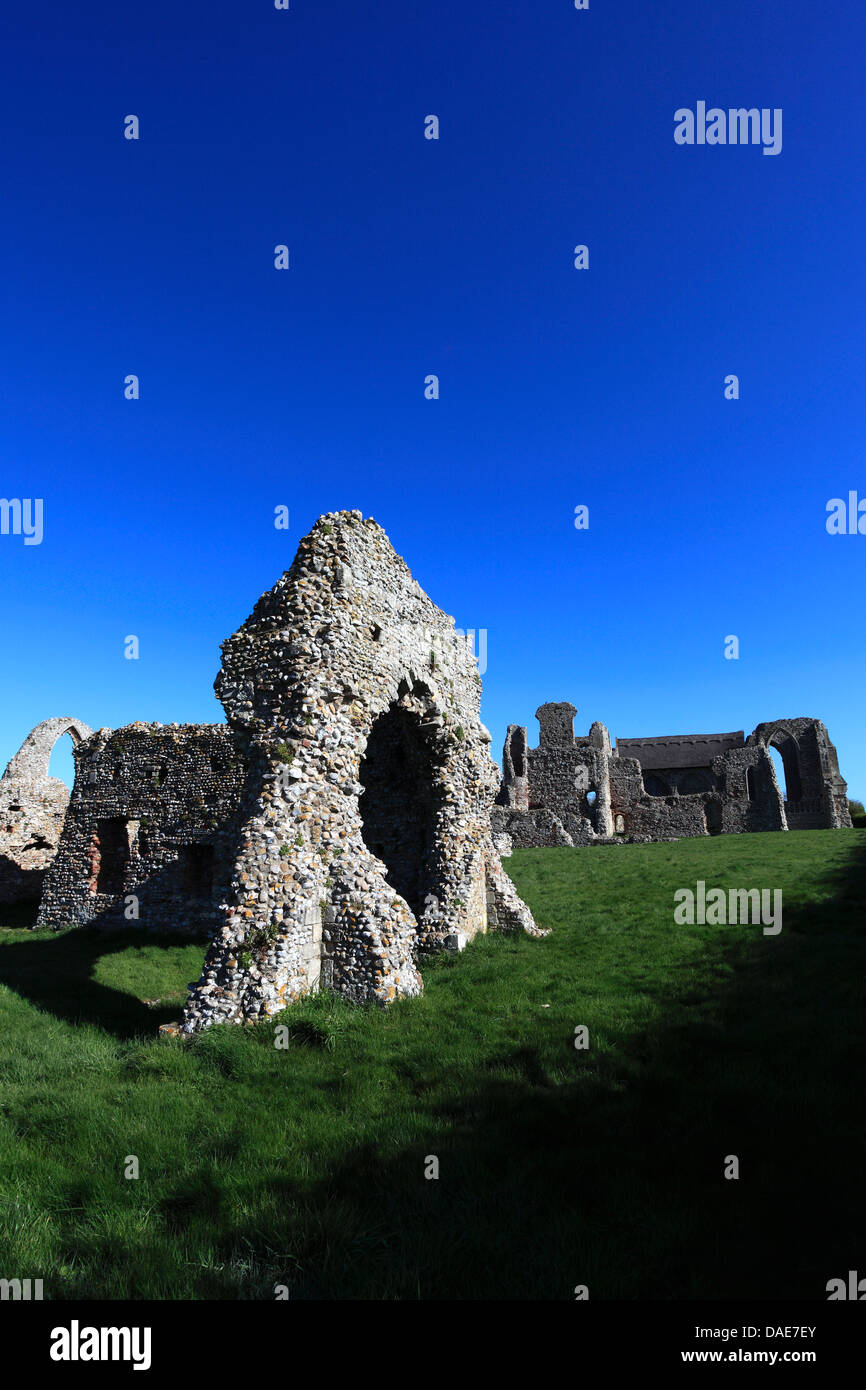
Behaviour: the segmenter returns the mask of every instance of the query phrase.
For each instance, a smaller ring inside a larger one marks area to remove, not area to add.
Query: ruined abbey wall
[[[492,926],[538,931],[502,867],[491,837],[489,813],[499,779],[480,717],[481,682],[470,643],[426,596],[377,524],[356,511],[324,516],[302,542],[290,571],[259,601],[245,625],[223,645],[223,664],[215,686],[233,729],[247,737],[252,756],[239,814],[241,830],[224,919],[179,1026],[188,1033],[213,1022],[243,1022],[277,1013],[290,1001],[321,985],[357,1001],[392,999],[421,992],[419,962],[427,951],[460,945]]]
[[[786,815],[788,828],[795,829],[851,827],[846,784],[839,771],[837,751],[823,722],[808,718],[794,718],[761,723],[749,737],[748,745],[777,747],[783,761],[788,788]]]
[[[460,948],[477,933],[498,927],[542,935],[503,869],[489,820],[499,776],[480,717],[481,682],[471,642],[423,592],[376,522],[355,511],[324,516],[300,545],[294,563],[223,647],[223,663],[215,685],[229,722],[224,726],[140,724],[89,734],[75,749],[76,777],[60,843],[46,879],[38,923],[59,926],[69,923],[210,934],[212,943],[181,1020],[166,1031],[190,1033],[215,1022],[243,1023],[270,1016],[314,988],[328,988],[355,1001],[387,1001],[421,992],[419,965],[431,950]]]
[[[219,905],[225,898],[234,850],[234,820],[246,773],[244,753],[226,726],[171,726],[137,723],[117,731],[101,729],[77,746],[75,783],[57,853],[47,875],[38,918],[38,924],[92,923],[107,927],[137,925],[153,931],[195,934],[215,929],[221,920]]]
[[[42,722],[33,729],[8,765],[0,781],[0,903],[35,902],[40,898],[47,870],[57,851],[70,794],[66,783],[49,775],[49,761],[54,745],[67,733],[76,745],[92,733],[88,726],[71,717],[57,717]]]
[[[585,739],[573,736],[574,705],[558,703],[539,707],[540,738],[538,749],[529,748],[525,728],[509,726],[503,757],[503,780],[493,817],[494,830],[507,832],[516,846],[571,845],[623,840],[646,841],[757,831],[851,826],[846,785],[839,773],[837,756],[823,723],[806,718],[761,724],[747,740],[742,731],[723,734],[618,740],[613,750],[605,726],[595,723]],[[778,748],[785,766],[787,797],[779,788],[769,748]]]

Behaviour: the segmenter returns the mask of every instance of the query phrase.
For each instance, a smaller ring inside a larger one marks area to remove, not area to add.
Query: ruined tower
[[[239,806],[237,850],[222,927],[208,952],[201,978],[191,992],[180,1027],[188,1033],[214,1022],[243,1022],[270,1015],[320,985],[358,1001],[386,1001],[421,992],[418,961],[433,948],[458,947],[489,927],[517,927],[540,934],[503,869],[491,837],[489,814],[499,777],[489,752],[490,736],[480,721],[481,682],[470,644],[421,589],[376,522],[355,511],[323,516],[300,545],[293,566],[259,602],[240,630],[223,644],[223,662],[215,686],[248,767]]]

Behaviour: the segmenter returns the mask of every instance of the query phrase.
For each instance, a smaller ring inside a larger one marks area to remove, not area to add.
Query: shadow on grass
[[[39,897],[11,903],[3,903],[0,907],[0,915],[3,927],[14,929],[34,927],[36,923],[40,901]]]
[[[178,1003],[152,1009],[131,994],[104,984],[93,978],[97,963],[107,955],[159,945],[191,944],[188,937],[140,937],[129,932],[113,932],[87,927],[80,927],[60,932],[46,939],[22,933],[22,940],[0,945],[0,982],[41,1009],[66,1022],[96,1024],[120,1039],[130,1039],[143,1034],[154,1036],[161,1024],[176,1019],[179,1011]],[[4,909],[4,925],[9,916]]]
[[[781,935],[765,938],[758,927],[707,939],[697,976],[687,961],[653,997],[656,1021],[611,1036],[611,1050],[576,1052],[559,1018],[554,1044],[540,1022],[538,1045],[520,1040],[488,1066],[416,1108],[417,1142],[395,1146],[389,1133],[343,1147],[339,1159],[317,1164],[313,1149],[303,1185],[272,1169],[180,1175],[160,1204],[163,1217],[192,1248],[214,1251],[215,1269],[196,1275],[194,1297],[273,1298],[273,1284],[287,1282],[293,1299],[565,1299],[584,1283],[593,1299],[826,1299],[826,1282],[861,1266],[866,1242],[861,1194],[866,1155],[861,1092],[866,1059],[862,1018],[862,983],[866,970],[866,845],[857,844],[843,870],[824,879],[827,896],[810,905],[786,906]],[[89,1018],[123,1037],[154,1031],[159,1015],[89,978],[98,956],[136,943],[77,930],[55,939],[0,948],[0,973],[8,985],[64,1018]],[[155,1235],[152,1251],[124,1247],[123,1262],[144,1287],[164,1256]],[[103,1266],[117,1265],[117,1237],[106,1238]],[[740,1159],[739,1180],[723,1177],[729,1154]],[[423,1176],[431,1154],[440,1161],[438,1180]],[[318,1029],[296,1039],[319,1047]],[[575,1023],[580,1022],[581,993],[575,992]],[[592,996],[593,980],[583,980],[583,998]],[[249,1269],[240,1283],[231,1270]]]
[[[576,1285],[587,1284],[592,1299],[826,1299],[826,1281],[862,1264],[865,1239],[861,1181],[866,1161],[862,1092],[865,1056],[861,987],[866,967],[866,846],[857,847],[845,871],[827,879],[828,899],[787,911],[780,936],[719,937],[709,950],[713,971],[700,990],[671,988],[660,998],[662,1023],[621,1036],[612,1052],[564,1055],[557,1080],[549,1052],[523,1045],[497,1061],[496,1076],[425,1112],[425,1131],[416,1144],[397,1152],[375,1141],[358,1145],[302,1198],[292,1184],[269,1183],[295,1217],[267,1232],[267,1249],[292,1252],[292,1298],[573,1299]],[[225,1252],[263,1248],[262,1230],[250,1219],[219,1243]],[[275,1262],[254,1296],[273,1297],[267,1279],[290,1274]],[[441,1163],[438,1181],[423,1177],[428,1154]],[[723,1177],[729,1154],[739,1158],[739,1179]],[[561,1070],[574,1066],[574,1080],[562,1084]]]

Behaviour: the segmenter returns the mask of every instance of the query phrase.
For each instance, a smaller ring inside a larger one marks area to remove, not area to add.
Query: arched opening
[[[433,890],[433,852],[439,796],[435,762],[419,716],[393,703],[373,724],[358,776],[364,790],[359,800],[363,839],[372,853],[385,864],[387,881],[406,902],[417,919],[422,915],[427,895]]]
[[[713,836],[722,833],[723,825],[723,817],[722,806],[720,802],[716,800],[709,800],[704,807],[704,817],[707,834]]]
[[[526,776],[526,742],[525,733],[522,728],[517,728],[511,735],[509,743],[509,751],[512,765],[513,773],[516,778],[522,778]]]
[[[75,746],[94,732],[79,720],[60,717],[44,720],[33,728],[9,763],[3,775],[13,782],[20,779],[27,783],[43,783],[53,776],[69,784],[73,781],[70,746],[64,742],[58,751],[56,763],[51,767],[51,758],[57,744],[67,733]]]
[[[779,787],[783,790],[785,803],[798,802],[802,799],[802,792],[797,745],[790,734],[780,733],[773,736],[768,746],[768,751],[773,762]]]
[[[784,799],[786,799],[786,789],[785,772],[781,755],[777,748],[769,745],[768,750],[775,774],[777,783]]]
[[[209,844],[196,843],[181,846],[179,860],[181,886],[185,895],[195,899],[209,899],[213,890],[214,866],[214,847]]]
[[[586,799],[591,809],[594,806],[597,800],[597,791],[591,788],[586,794]]]
[[[73,749],[80,740],[74,734],[72,730],[68,730],[57,739],[52,748],[49,756],[48,775],[65,783],[71,790],[74,780],[74,766]]]
[[[130,854],[128,823],[125,817],[98,818],[91,848],[92,881],[91,885],[92,891],[104,895],[115,896],[122,892]]]

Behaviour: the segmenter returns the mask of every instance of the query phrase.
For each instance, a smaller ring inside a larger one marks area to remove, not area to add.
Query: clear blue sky
[[[212,691],[220,644],[290,563],[298,540],[324,511],[356,507],[380,521],[428,594],[463,627],[488,630],[483,709],[498,754],[507,722],[529,725],[542,701],[571,699],[580,731],[599,718],[618,736],[752,729],[760,720],[805,713],[826,721],[852,795],[866,795],[863,719],[866,536],[828,536],[826,501],[866,487],[864,460],[864,64],[866,18],[859,4],[595,0],[581,13],[567,0],[290,3],[239,3],[7,6],[0,27],[2,150],[0,394],[0,496],[45,499],[44,543],[0,535],[3,677],[0,687],[0,766],[38,719],[67,712],[93,725],[222,719]],[[783,150],[675,145],[673,111],[697,104],[783,108]],[[273,530],[275,505],[290,507],[291,531]],[[290,245],[291,270],[272,268],[277,243]],[[573,269],[575,244],[589,244],[590,271]],[[126,374],[140,376],[141,400],[123,399]],[[424,400],[426,374],[440,375],[441,399]],[[740,636],[740,660],[723,659],[725,635]],[[141,660],[124,660],[123,638],[140,637]],[[140,117],[140,141],[123,139],[123,118]],[[740,400],[723,399],[726,374],[740,376]],[[441,120],[439,142],[422,138],[428,113]],[[588,532],[572,525],[578,503],[591,507]]]

